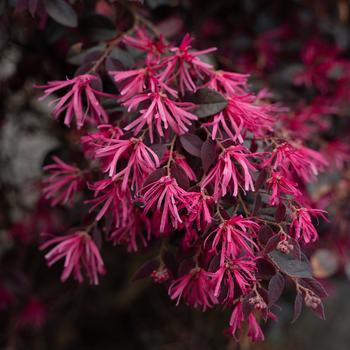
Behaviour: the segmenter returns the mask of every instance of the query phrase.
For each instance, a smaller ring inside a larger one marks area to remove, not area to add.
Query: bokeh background
[[[52,121],[46,104],[38,101],[39,92],[32,85],[73,75],[85,61],[82,49],[97,47],[100,39],[113,35],[113,27],[97,21],[93,14],[106,15],[115,26],[126,25],[128,16],[108,1],[70,1],[78,10],[80,20],[77,28],[68,29],[40,12],[30,14],[25,7],[16,10],[16,1],[0,2],[0,278],[0,349],[100,350],[119,349],[201,349],[291,349],[350,350],[350,249],[350,173],[347,165],[350,155],[347,148],[342,149],[340,158],[341,166],[322,176],[312,189],[314,197],[330,210],[330,223],[319,227],[321,239],[309,252],[314,270],[330,294],[325,303],[327,321],[320,321],[307,309],[296,324],[291,324],[293,309],[293,293],[287,290],[280,304],[279,322],[266,325],[266,341],[261,344],[251,344],[245,340],[239,345],[224,333],[230,311],[218,310],[205,313],[174,305],[163,286],[154,285],[150,280],[132,280],[133,275],[150,254],[148,250],[131,255],[122,247],[105,246],[103,252],[108,273],[98,287],[59,282],[60,267],[47,268],[38,246],[41,232],[53,227],[58,231],[75,224],[80,208],[51,208],[40,195],[42,168],[53,154],[78,153],[79,132]],[[345,0],[218,0],[145,0],[144,4],[133,4],[148,17],[169,40],[177,42],[186,31],[195,37],[194,46],[200,49],[216,45],[218,52],[207,60],[228,70],[251,73],[251,88],[269,88],[275,101],[301,111],[321,96],[342,107],[337,112],[315,115],[316,121],[328,123],[326,129],[314,129],[311,144],[321,138],[327,141],[341,140],[350,143],[349,122],[350,80],[343,79],[342,72],[335,71],[323,78],[322,69],[317,73],[326,85],[325,89],[313,85],[305,86],[296,82],[296,76],[306,74],[302,51],[310,42],[317,41],[325,45],[313,60],[339,59],[350,64],[350,37],[349,2]],[[340,82],[343,93],[332,100]],[[122,64],[129,59],[126,52],[119,60]],[[303,132],[304,124],[295,124]]]

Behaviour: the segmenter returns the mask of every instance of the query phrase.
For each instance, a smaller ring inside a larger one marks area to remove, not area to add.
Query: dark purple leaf
[[[71,6],[70,4],[63,0],[46,0],[45,2],[45,6],[46,10],[50,17],[51,17],[57,22],[65,26],[72,27],[76,27],[78,23],[78,20],[77,15],[75,11]]]
[[[171,174],[175,179],[180,187],[187,190],[188,189],[190,184],[189,181],[188,177],[182,167],[177,164],[173,162],[171,165]]]
[[[255,184],[255,189],[256,191],[260,189],[266,182],[267,178],[267,172],[264,170],[263,170],[260,172]]]
[[[165,168],[160,168],[158,169],[157,169],[148,175],[148,176],[145,180],[143,184],[143,187],[145,187],[152,183],[157,181],[158,180],[162,177],[166,175],[166,171]]]
[[[298,292],[295,299],[294,306],[294,311],[293,318],[291,322],[291,323],[295,323],[298,318],[300,317],[302,309],[303,303],[303,297],[302,293]]]
[[[269,306],[270,306],[277,302],[281,296],[285,286],[285,281],[284,277],[281,273],[277,272],[271,279],[268,286],[268,298]]]
[[[306,288],[310,289],[311,290],[317,295],[322,298],[328,296],[328,294],[327,292],[320,282],[313,278],[304,278],[299,280],[299,284]]]
[[[217,151],[215,142],[210,139],[207,139],[202,145],[200,155],[202,161],[204,172],[207,172],[213,163],[216,161],[217,157]]]
[[[197,106],[193,113],[199,117],[199,118],[203,118],[211,116],[216,114],[220,112],[227,107],[227,101],[225,97],[217,91],[208,88],[204,88],[198,90],[191,96],[190,101],[196,104]]]
[[[268,241],[264,249],[264,253],[265,255],[269,253],[275,249],[280,241],[280,237],[277,233],[276,235],[272,236]]]
[[[181,144],[186,151],[190,154],[197,157],[201,157],[201,149],[203,142],[199,137],[193,134],[186,134],[182,136],[180,136],[180,140]]]
[[[325,315],[323,303],[322,302],[315,308],[310,308],[312,312],[316,314],[321,320],[325,320]]]
[[[253,212],[252,215],[255,216],[258,212],[261,207],[262,203],[262,198],[260,194],[257,194],[254,204]]]
[[[270,226],[266,224],[259,228],[258,234],[258,238],[259,242],[263,245],[266,245],[269,240],[274,234],[274,233]]]
[[[286,213],[286,208],[283,204],[279,204],[276,210],[275,215],[275,219],[276,223],[279,223],[283,221],[285,217]]]
[[[160,144],[154,144],[150,147],[157,155],[160,160],[162,159],[167,149],[167,146],[164,144],[158,143]]]
[[[273,276],[275,275],[276,271],[275,267],[271,264],[271,262],[263,258],[259,258],[256,262],[257,272],[257,278],[260,279],[269,279]]]
[[[95,41],[106,41],[111,39],[116,36],[117,32],[115,26],[108,17],[98,14],[90,14],[85,16],[79,20],[79,28],[90,40]]]
[[[272,250],[268,255],[270,258],[279,269],[286,274],[291,277],[308,278],[312,278],[312,273],[310,264],[304,260],[296,260],[293,256],[289,254],[285,254],[277,250]]]

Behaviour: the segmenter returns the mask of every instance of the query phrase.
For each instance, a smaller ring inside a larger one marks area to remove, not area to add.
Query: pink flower
[[[128,108],[129,111],[136,108],[141,102],[150,103],[148,107],[140,111],[141,115],[135,120],[125,127],[125,130],[134,130],[134,134],[137,135],[146,124],[148,127],[149,134],[152,144],[154,139],[153,132],[154,126],[159,136],[163,137],[164,133],[163,129],[167,130],[169,126],[176,133],[180,135],[185,134],[188,130],[188,126],[191,125],[191,121],[194,121],[198,119],[196,115],[187,112],[195,106],[191,103],[185,102],[176,102],[168,98],[165,94],[159,93],[149,93],[136,96],[129,101],[125,102],[125,104]]]
[[[223,265],[219,267],[217,271],[213,273],[213,277],[212,279],[215,286],[214,295],[216,297],[225,296],[223,302],[226,303],[230,303],[234,300],[235,294],[235,288],[238,286],[242,293],[245,294],[251,289],[252,284],[255,280],[255,276],[256,266],[254,261],[241,258],[235,259],[226,259]]]
[[[146,91],[151,92],[156,92],[165,91],[175,98],[176,98],[178,94],[176,90],[175,90],[158,79],[158,75],[154,68],[147,66],[148,67],[135,70],[123,71],[111,71],[108,73],[112,76],[116,83],[122,84],[120,92],[122,96],[121,101],[126,101],[132,99],[133,97]]]
[[[206,85],[207,87],[220,92],[229,96],[236,95],[242,95],[246,94],[247,88],[247,81],[249,76],[245,74],[236,73],[219,70],[217,71],[213,71],[211,77],[210,81]]]
[[[206,226],[212,222],[212,215],[210,210],[210,206],[215,202],[212,196],[207,195],[202,192],[192,192],[190,193],[192,201],[191,206],[189,209],[189,219],[191,222],[196,221],[197,227],[199,231],[204,230]]]
[[[212,232],[208,236],[205,241],[205,244],[212,239],[211,247],[218,255],[218,249],[220,246],[220,266],[224,266],[225,261],[238,258],[240,254],[244,253],[249,256],[253,256],[253,251],[257,246],[253,239],[259,226],[258,224],[251,220],[243,218],[241,214],[224,221]]]
[[[113,218],[114,227],[118,228],[126,225],[132,206],[132,200],[130,192],[122,190],[120,180],[104,179],[88,185],[89,189],[95,192],[94,197],[96,198],[85,201],[86,204],[91,204],[92,206],[88,212],[91,212],[100,206],[100,210],[97,215],[95,220],[97,221],[101,220],[104,216],[109,215]]]
[[[238,301],[235,306],[233,310],[231,315],[229,324],[230,326],[230,332],[234,338],[238,341],[237,332],[237,331],[241,330],[242,324],[243,320],[244,322],[243,310],[241,301]]]
[[[49,268],[58,261],[64,258],[64,268],[61,277],[62,282],[66,281],[71,274],[73,274],[74,279],[81,283],[84,279],[81,269],[83,268],[91,284],[97,285],[99,282],[99,275],[105,275],[105,267],[99,251],[95,243],[87,232],[83,231],[76,231],[75,233],[65,236],[51,238],[40,246],[40,250],[43,250],[51,246],[54,246],[49,253],[45,255]]]
[[[199,79],[203,80],[211,76],[212,72],[212,67],[211,65],[200,60],[198,56],[206,54],[215,51],[217,48],[212,48],[200,51],[190,51],[192,39],[187,33],[178,47],[174,47],[170,50],[174,53],[169,57],[165,58],[162,63],[165,67],[165,70],[161,73],[160,78],[162,81],[167,82],[173,75],[178,77],[179,90],[183,96],[186,91],[196,91],[197,87],[195,79]]]
[[[241,331],[242,323],[245,319],[243,312],[243,307],[241,301],[239,301],[234,308],[230,320],[230,332],[235,338],[238,342],[237,331]],[[264,336],[260,326],[257,321],[252,311],[247,317],[248,327],[248,335],[251,339],[251,340],[255,342],[264,340]]]
[[[252,163],[247,159],[253,155],[243,146],[238,145],[236,146],[230,146],[222,152],[216,164],[204,179],[202,183],[202,188],[206,188],[209,184],[214,183],[214,192],[213,197],[217,200],[221,197],[226,195],[229,185],[232,184],[233,188],[232,195],[237,197],[239,188],[240,186],[246,191],[254,191],[254,186],[252,177],[249,171],[256,171],[256,169]]]
[[[55,105],[55,106],[52,112],[55,119],[57,119],[61,114],[65,114],[64,122],[69,127],[74,116],[75,116],[77,128],[79,129],[84,125],[86,118],[98,124],[108,122],[108,115],[100,104],[99,99],[102,96],[115,98],[115,96],[108,94],[102,92],[93,87],[94,83],[98,84],[98,77],[90,74],[84,74],[65,81],[51,81],[46,85],[36,87],[40,88],[44,88],[44,95],[39,99],[41,100],[58,91],[64,89],[68,89],[68,91],[62,96],[49,103]],[[84,102],[86,99],[86,105],[84,108]]]
[[[278,170],[285,175],[289,175],[292,170],[301,178],[308,183],[313,180],[320,170],[324,170],[328,163],[320,153],[304,146],[295,147],[286,142],[277,146],[274,150],[269,159],[266,160],[262,165],[262,167],[272,166],[274,170]]]
[[[139,27],[135,32],[135,37],[127,36],[125,35],[123,39],[124,43],[135,48],[143,51],[147,53],[147,62],[154,62],[152,61],[158,62],[160,57],[166,50],[167,46],[162,35],[156,38],[152,38],[148,35],[147,31],[143,28]]]
[[[271,176],[266,182],[272,193],[269,201],[271,205],[278,205],[281,200],[281,195],[282,193],[296,197],[303,195],[297,188],[297,183],[290,180],[286,177],[275,171],[272,171]]]
[[[185,156],[173,150],[172,155],[172,159],[176,164],[180,166],[187,176],[190,181],[195,181],[197,177],[196,176],[196,175],[189,164],[188,163]],[[166,151],[162,160],[162,163],[166,163],[168,160],[170,155],[170,151]]]
[[[108,124],[102,124],[97,127],[98,131],[94,133],[81,137],[80,142],[83,148],[84,152],[86,156],[92,158],[95,156],[96,150],[100,149],[101,147],[106,145],[110,139],[117,140],[124,134],[122,130],[118,127]]]
[[[169,288],[168,292],[172,300],[177,300],[177,306],[179,303],[182,297],[187,304],[191,306],[196,308],[200,307],[204,311],[208,308],[210,308],[217,303],[217,299],[215,297],[211,288],[210,277],[211,274],[199,267],[195,267],[187,274],[173,281]]]
[[[312,223],[311,216],[317,217],[318,216],[322,217],[324,220],[328,221],[324,214],[326,211],[318,209],[303,208],[299,208],[294,211],[293,216],[293,220],[290,228],[291,232],[297,240],[302,239],[306,243],[314,242],[318,237],[317,231]]]
[[[169,176],[163,176],[158,180],[146,186],[142,190],[142,196],[145,206],[144,210],[146,214],[153,206],[158,212],[161,212],[160,233],[164,232],[167,221],[170,219],[172,225],[175,230],[182,221],[179,214],[179,208],[182,207],[190,208],[190,201],[189,194],[178,185],[175,179]]]
[[[108,239],[115,245],[126,244],[129,252],[133,251],[137,252],[140,244],[146,247],[147,243],[150,239],[151,231],[151,224],[149,218],[134,207],[132,207],[129,212],[125,220],[117,227],[111,230],[111,231],[108,235]],[[148,233],[146,238],[144,234],[145,230]]]
[[[263,341],[264,339],[264,335],[259,324],[256,319],[253,313],[250,313],[248,317],[248,337],[250,337],[253,342]]]
[[[74,166],[68,164],[64,162],[60,159],[54,155],[53,159],[56,163],[45,166],[43,170],[50,172],[50,176],[46,177],[43,181],[44,186],[43,193],[46,199],[51,199],[51,204],[54,206],[58,204],[72,204],[74,196],[78,190],[82,188],[83,182],[83,178],[82,173],[80,169]]]
[[[104,171],[109,173],[109,176],[113,177],[113,179],[120,178],[122,179],[122,190],[126,191],[129,179],[131,179],[130,188],[138,190],[143,182],[146,176],[158,167],[159,167],[159,159],[155,152],[144,144],[142,139],[131,138],[126,140],[114,139],[109,139],[106,143],[106,145],[96,150],[96,158],[108,158],[108,164],[105,168]],[[117,169],[122,162],[122,160],[126,161],[124,169]]]

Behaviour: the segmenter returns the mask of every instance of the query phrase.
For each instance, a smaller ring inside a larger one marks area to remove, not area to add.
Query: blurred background
[[[32,85],[72,76],[83,66],[87,58],[100,53],[100,42],[112,38],[116,28],[127,27],[129,19],[125,12],[112,1],[69,1],[79,15],[78,27],[72,28],[46,14],[43,1],[0,0],[0,322],[0,349],[100,350],[121,349],[285,349],[350,350],[350,231],[350,173],[348,165],[350,157],[350,104],[350,43],[349,0],[222,0],[218,1],[188,0],[146,0],[143,4],[136,1],[131,3],[155,24],[161,33],[175,44],[187,31],[195,37],[194,47],[201,49],[216,45],[218,52],[207,58],[212,64],[223,69],[251,74],[251,87],[257,89],[266,88],[271,92],[272,100],[288,106],[293,112],[286,115],[294,132],[305,135],[305,142],[322,149],[334,166],[311,188],[313,200],[330,212],[330,223],[319,227],[320,241],[308,251],[315,274],[331,294],[325,303],[327,321],[321,321],[305,309],[297,324],[291,324],[293,309],[293,293],[285,292],[279,313],[280,322],[266,325],[266,341],[261,344],[251,344],[244,340],[239,346],[225,333],[230,311],[217,310],[204,313],[181,306],[176,307],[167,295],[166,289],[147,280],[132,281],[132,276],[152,252],[146,250],[137,254],[129,254],[124,247],[104,246],[103,253],[108,273],[97,288],[72,282],[59,283],[60,267],[47,268],[38,246],[40,232],[48,230],[60,232],[75,224],[81,207],[52,209],[40,195],[43,164],[47,164],[52,154],[78,153],[79,132],[52,121],[46,104],[38,101],[39,92]],[[131,58],[127,51],[121,51],[109,64],[127,65]]]

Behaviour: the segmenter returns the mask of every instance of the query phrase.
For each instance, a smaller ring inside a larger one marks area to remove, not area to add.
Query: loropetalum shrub
[[[328,164],[324,156],[304,143],[303,129],[294,130],[286,108],[270,102],[271,97],[266,89],[256,93],[251,92],[247,75],[215,69],[209,62],[216,48],[197,51],[192,45],[192,38],[187,33],[178,46],[168,42],[146,21],[139,21],[132,29],[110,41],[105,50],[84,72],[61,81],[51,81],[40,87],[51,101],[53,117],[69,127],[80,129],[81,168],[55,156],[51,165],[46,166],[47,177],[44,181],[44,195],[55,205],[73,205],[78,201],[86,203],[86,216],[79,218],[80,226],[54,237],[44,232],[41,249],[47,251],[45,257],[49,266],[59,262],[63,263],[62,282],[71,277],[81,283],[86,279],[95,286],[106,271],[100,237],[115,245],[125,245],[130,254],[148,248],[155,254],[135,274],[134,278],[148,277],[165,286],[171,300],[205,311],[217,307],[231,309],[228,331],[237,339],[245,332],[253,341],[264,340],[260,322],[277,318],[274,311],[287,281],[295,286],[294,321],[299,317],[303,303],[323,319],[324,313],[321,299],[327,295],[320,283],[313,278],[308,260],[301,248],[316,241],[318,236],[314,223],[319,219],[327,220],[325,211],[314,208],[307,187]],[[102,91],[101,66],[116,46],[129,47],[137,52],[136,66],[129,70],[110,69],[107,74],[114,83],[114,93]],[[118,105],[117,112],[106,113],[105,101]],[[310,76],[307,80],[297,82],[307,84],[314,79]]]

